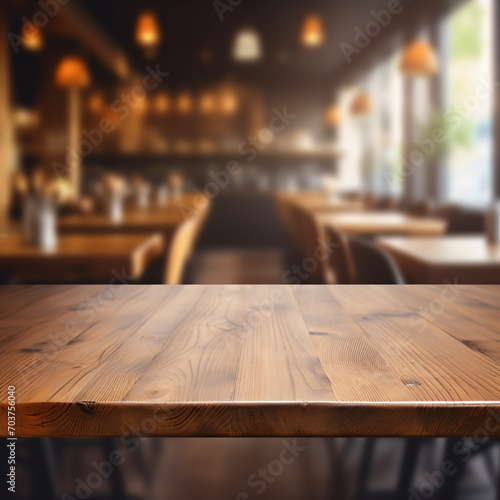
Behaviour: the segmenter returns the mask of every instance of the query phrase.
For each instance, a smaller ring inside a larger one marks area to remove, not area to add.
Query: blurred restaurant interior
[[[500,101],[497,91],[500,80],[500,11],[495,0],[188,0],[178,1],[144,0],[1,0],[0,5],[0,284],[136,283],[141,284],[435,284],[451,283],[500,284]],[[166,490],[175,498],[250,498],[234,495],[247,472],[280,452],[282,440],[171,439],[155,462],[157,492],[144,497],[137,467],[127,464],[119,481],[114,475],[92,498],[163,498]],[[307,458],[289,468],[274,488],[259,498],[409,498],[393,471],[415,450],[404,440],[338,440],[328,449],[317,439],[304,440]],[[458,475],[441,498],[494,499],[498,493],[499,446],[497,441]],[[62,491],[72,491],[79,466],[89,469],[96,450],[82,439],[72,446],[57,440],[53,443],[61,461]],[[447,444],[446,439],[421,441],[428,470]],[[25,440],[33,475],[45,457],[37,440]],[[151,439],[144,446],[151,457],[163,441]],[[329,450],[341,460],[332,479]],[[20,498],[30,498],[30,480],[20,485]]]
[[[125,282],[144,283],[441,283],[445,280],[478,283],[500,283],[500,251],[498,245],[498,152],[494,138],[498,128],[495,28],[499,21],[493,0],[387,1],[366,2],[302,1],[204,2],[192,0],[183,2],[51,1],[10,0],[2,2],[0,77],[0,211],[1,217],[0,274],[4,283],[108,283],[117,272]]]

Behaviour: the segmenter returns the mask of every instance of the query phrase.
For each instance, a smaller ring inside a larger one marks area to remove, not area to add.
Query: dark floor
[[[296,439],[205,438],[121,439],[105,440],[89,439],[67,440],[19,440],[18,491],[12,498],[40,500],[58,498],[69,500],[76,498],[106,499],[245,500],[260,498],[264,500],[314,500],[333,499],[346,500],[393,499],[496,500],[500,499],[500,440],[489,441],[479,446],[473,440],[467,443],[475,452],[470,455],[447,454],[458,471],[448,477],[440,473],[445,453],[453,442],[444,439],[422,440],[394,439]],[[410,474],[410,482],[398,485],[408,459],[413,456],[418,459]],[[57,492],[49,494],[51,474]],[[53,468],[47,467],[53,457]]]

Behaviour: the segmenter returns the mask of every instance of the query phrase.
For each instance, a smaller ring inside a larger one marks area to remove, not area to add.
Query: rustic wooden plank
[[[500,436],[500,428],[492,424],[500,419],[500,346],[498,330],[500,286],[461,286],[459,295],[432,318],[425,317],[430,305],[449,291],[446,286],[292,286],[285,285],[155,286],[75,286],[6,286],[0,289],[0,413],[5,423],[7,386],[17,386],[17,436],[115,436],[119,435],[192,436],[427,436],[470,435],[485,427],[490,435]],[[5,435],[7,426],[2,425],[0,434]]]

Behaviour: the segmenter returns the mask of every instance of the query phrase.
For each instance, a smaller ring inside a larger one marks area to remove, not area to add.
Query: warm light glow
[[[341,119],[341,114],[340,110],[338,106],[333,105],[329,107],[328,107],[325,112],[323,118],[325,125],[332,126],[339,124],[339,123]]]
[[[19,108],[12,111],[14,112],[12,114],[14,124],[19,128],[26,128],[33,127],[37,125],[39,121],[39,116],[36,111],[24,108]]]
[[[81,88],[89,85],[90,81],[90,77],[88,69],[85,62],[80,58],[73,56],[68,56],[61,60],[56,69],[55,78],[56,84],[61,87],[72,88]]]
[[[432,46],[427,42],[423,40],[415,40],[406,47],[403,53],[400,65],[400,69],[403,74],[407,76],[426,76],[435,74],[438,70],[438,62],[436,54]]]
[[[170,110],[171,104],[169,97],[166,93],[159,93],[154,100],[154,110],[160,113],[166,113]]]
[[[155,47],[160,41],[161,37],[157,19],[154,13],[150,12],[143,12],[139,17],[137,22],[135,35],[137,43],[146,47]]]
[[[352,114],[357,115],[362,115],[371,114],[373,106],[372,105],[372,101],[369,95],[365,93],[359,93],[353,100],[351,106],[351,110]]]
[[[232,54],[234,59],[239,62],[250,62],[259,60],[261,57],[261,49],[260,36],[256,31],[249,29],[243,29],[236,34],[234,41]]]
[[[22,30],[21,37],[21,41],[23,46],[26,50],[35,51],[39,51],[43,46],[43,38],[40,29],[31,23],[29,24],[24,24]]]
[[[221,111],[225,114],[233,114],[236,110],[238,105],[236,97],[233,92],[229,91],[228,91],[222,95],[221,102]]]
[[[305,18],[302,28],[301,37],[302,43],[306,46],[311,47],[315,47],[321,45],[324,41],[324,36],[323,27],[321,19],[318,15],[310,15]]]
[[[190,96],[186,93],[179,95],[177,99],[177,109],[180,113],[184,114],[190,112],[192,108],[192,101]]]
[[[104,100],[101,94],[97,92],[96,92],[92,94],[91,94],[88,100],[88,105],[90,110],[94,113],[99,113],[103,110],[105,103],[104,105]]]
[[[209,94],[205,94],[201,96],[199,106],[200,106],[200,110],[204,113],[210,113],[214,111],[215,106],[215,102],[213,96]]]

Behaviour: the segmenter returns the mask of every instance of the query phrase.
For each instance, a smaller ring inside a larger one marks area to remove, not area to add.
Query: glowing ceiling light
[[[256,31],[246,28],[239,31],[236,35],[234,40],[232,53],[233,59],[239,62],[251,62],[259,60],[262,56],[261,49],[261,43],[259,34]]]
[[[341,114],[340,110],[338,106],[333,105],[329,107],[328,107],[325,112],[323,116],[323,120],[326,126],[334,126],[339,124],[341,120]]]
[[[317,15],[311,14],[305,18],[302,28],[301,37],[302,44],[309,47],[315,47],[321,45],[324,41],[324,37],[323,26],[321,18]]]
[[[135,36],[137,43],[145,47],[150,48],[156,46],[161,41],[161,36],[156,15],[152,12],[147,11],[139,15],[136,27]]]
[[[407,76],[427,76],[435,74],[438,70],[438,62],[436,54],[433,47],[429,43],[424,40],[415,40],[404,49],[400,65],[400,69],[403,74]]]
[[[364,93],[359,93],[353,100],[351,106],[351,110],[352,114],[360,116],[361,115],[366,115],[371,113],[373,108],[372,100],[368,94]]]
[[[29,24],[24,24],[22,29],[21,36],[21,42],[23,46],[26,50],[34,51],[38,51],[42,49],[43,45],[43,38],[40,29],[30,22]]]
[[[56,68],[55,79],[56,84],[61,87],[72,88],[76,88],[88,86],[90,82],[90,75],[86,63],[81,58],[73,56],[69,56],[62,59]]]

